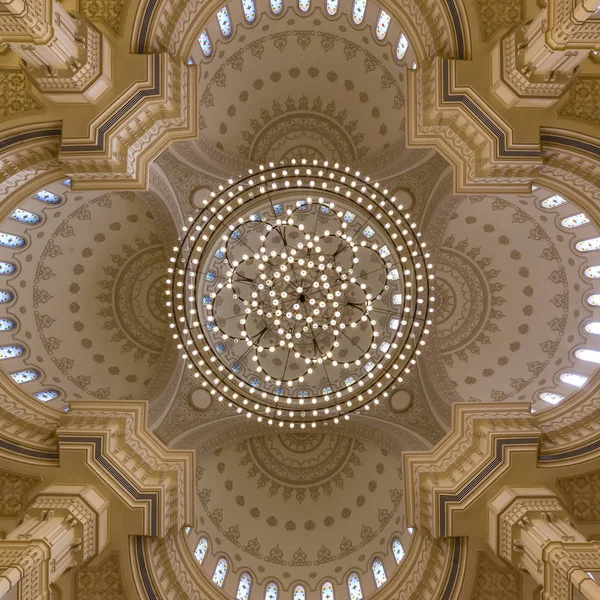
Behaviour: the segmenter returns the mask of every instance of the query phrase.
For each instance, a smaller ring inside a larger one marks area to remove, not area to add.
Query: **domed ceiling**
[[[208,536],[211,555],[228,557],[233,570],[250,569],[257,586],[274,579],[284,590],[300,581],[313,590],[326,578],[342,584],[349,565],[367,565],[371,556],[390,557],[392,537],[404,530],[402,500],[402,473],[398,459],[376,444],[334,433],[297,434],[287,433],[261,436],[225,445],[204,458],[198,470],[198,494],[201,512],[195,533]]]
[[[70,192],[66,186],[59,184],[51,187],[62,201],[56,206],[46,205],[33,197],[21,207],[41,216],[40,224],[28,225],[9,219],[4,222],[3,230],[26,238],[26,245],[13,254],[18,267],[15,276],[7,282],[15,292],[14,305],[6,308],[19,324],[12,338],[27,348],[26,364],[40,369],[45,384],[61,391],[64,402],[73,398],[145,398],[155,393],[161,370],[171,370],[172,357],[167,357],[166,365],[161,361],[167,325],[163,296],[166,271],[166,262],[160,226],[142,196],[131,192],[102,194]]]

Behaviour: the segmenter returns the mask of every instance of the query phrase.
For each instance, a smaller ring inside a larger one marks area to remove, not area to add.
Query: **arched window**
[[[208,546],[208,542],[206,538],[201,538],[198,543],[193,554],[200,565],[203,561],[207,552]]]
[[[43,189],[35,194],[35,198],[46,203],[51,204],[57,204],[60,202],[60,198],[55,194]],[[69,184],[70,186],[70,179]]]
[[[580,374],[569,372],[565,372],[560,374],[560,380],[564,383],[577,387],[582,387],[586,383],[588,378],[585,376]]]
[[[200,46],[203,53],[206,57],[210,57],[212,53],[212,47],[210,39],[208,34],[205,29],[201,34],[198,40]]]
[[[1,318],[0,321],[0,331],[8,331],[13,329],[15,325],[15,323],[12,319],[6,318]]]
[[[59,394],[58,390],[51,389],[49,390],[45,390],[35,393],[34,396],[37,399],[43,402],[47,402],[52,400],[58,398]]]
[[[6,346],[0,346],[0,360],[8,359],[22,355],[24,351],[23,347],[18,345],[10,345]]]
[[[334,16],[336,13],[338,8],[338,4],[339,4],[338,0],[327,0],[326,4],[327,12],[330,16]]]
[[[600,335],[600,322],[590,322],[585,325],[585,331],[593,335]]]
[[[563,219],[562,218],[561,225],[566,228],[573,228],[581,226],[586,224],[590,222],[589,218],[583,213],[579,213]]]
[[[541,202],[542,207],[547,208],[554,208],[566,203],[565,199],[558,195],[554,195],[546,199]]]
[[[354,0],[353,9],[352,15],[354,23],[358,25],[362,23],[365,13],[367,0]]]
[[[0,233],[0,245],[8,247],[22,247],[25,243],[24,238],[15,235],[4,233]]]
[[[246,21],[250,23],[254,21],[256,16],[256,12],[254,0],[242,0],[242,5]]]
[[[19,384],[23,384],[32,381],[40,377],[40,372],[34,369],[27,369],[22,371],[17,372],[10,375],[15,382]]]
[[[228,38],[232,30],[230,18],[227,7],[224,7],[217,12],[217,19],[223,36]]]
[[[4,303],[11,302],[14,298],[14,296],[12,292],[7,290],[0,290],[0,303]]]
[[[591,294],[587,299],[588,304],[592,306],[600,306],[600,294]]]
[[[249,595],[250,591],[251,581],[251,576],[247,573],[243,573],[240,577],[237,591],[236,596],[236,600],[248,600]]]
[[[228,569],[228,561],[224,558],[220,558],[217,563],[213,576],[212,580],[217,586],[222,587],[224,582],[225,577]]]
[[[273,582],[270,582],[266,587],[265,596],[265,600],[277,600],[278,594],[278,589],[277,585]]]
[[[356,572],[352,572],[348,578],[348,588],[349,592],[350,600],[362,600],[363,596],[359,577]]]
[[[600,351],[588,349],[579,349],[575,351],[576,358],[589,362],[592,362],[596,364],[600,364]]]
[[[27,224],[35,224],[39,223],[41,219],[40,216],[34,213],[17,208],[13,212],[10,216],[11,219]]]
[[[381,560],[377,558],[373,561],[372,566],[372,570],[375,581],[377,588],[381,587],[387,580],[385,570],[383,564]]]
[[[15,265],[9,262],[2,262],[4,261],[0,262],[0,275],[5,275],[12,274],[15,270]]]
[[[600,278],[600,266],[596,265],[596,266],[589,267],[585,269],[584,273],[587,278],[594,279]]]
[[[270,0],[270,4],[272,12],[277,15],[278,14],[282,11],[283,5],[283,0]]]
[[[331,582],[327,581],[322,585],[321,596],[322,596],[321,600],[334,600],[334,597],[333,586]]]
[[[398,60],[402,60],[404,57],[408,48],[408,41],[404,33],[402,33],[399,38],[396,49],[396,55]]]
[[[541,392],[539,395],[540,399],[550,404],[555,405],[562,401],[566,397],[563,395],[551,392]]]
[[[392,542],[392,549],[397,565],[402,560],[405,554],[403,547],[398,538],[394,538]]]
[[[293,600],[305,600],[306,595],[304,587],[301,585],[297,585],[294,589],[293,596]]]
[[[310,8],[310,0],[298,0],[298,4],[299,8],[302,12],[307,12]]]
[[[379,40],[383,40],[386,36],[387,32],[391,19],[390,15],[388,15],[385,11],[381,10],[377,23],[376,28],[376,35]]]
[[[580,252],[587,252],[600,249],[600,237],[592,238],[578,242],[576,245],[576,249]]]

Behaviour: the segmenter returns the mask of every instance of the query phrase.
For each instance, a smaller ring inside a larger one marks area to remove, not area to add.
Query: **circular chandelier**
[[[414,365],[430,323],[432,266],[420,233],[388,190],[335,163],[291,160],[291,164],[263,166],[237,181],[230,180],[202,200],[203,209],[183,227],[184,237],[170,259],[167,282],[167,307],[177,348],[201,386],[219,401],[224,401],[241,413],[272,425],[306,428],[350,418],[350,414],[378,404]]]

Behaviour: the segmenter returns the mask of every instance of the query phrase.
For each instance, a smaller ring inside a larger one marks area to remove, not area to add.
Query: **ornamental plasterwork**
[[[515,570],[506,568],[498,564],[498,559],[489,555],[488,551],[479,551],[477,554],[477,562],[475,578],[469,600],[488,600],[492,598],[495,600],[520,600],[521,575]]]
[[[577,521],[596,521],[600,520],[600,471],[594,471],[593,472],[570,478],[558,479],[557,484],[567,496],[569,500],[569,509]]]
[[[110,555],[98,565],[94,566],[88,565],[77,570],[75,577],[75,597],[79,600],[106,600],[107,597],[113,600],[126,600],[126,598],[121,581],[122,576],[119,561],[119,555],[115,553]]]
[[[592,78],[578,77],[575,81],[568,97],[568,101],[559,111],[562,116],[581,120],[596,124],[600,124],[600,78]]]
[[[38,484],[39,480],[37,477],[28,476],[2,470],[0,473],[0,516],[5,517],[11,517],[20,516],[21,512],[26,508],[29,499],[28,496],[32,489]]]
[[[19,113],[42,109],[42,107],[36,99],[29,92],[27,79],[25,75],[21,70],[13,69],[0,69],[0,117],[5,117]]]
[[[484,41],[487,41],[501,30],[506,29],[519,23],[522,18],[522,2],[519,0],[502,0],[498,1],[488,0],[477,0],[480,16]]]

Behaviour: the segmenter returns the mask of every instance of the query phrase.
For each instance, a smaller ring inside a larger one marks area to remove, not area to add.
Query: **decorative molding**
[[[459,403],[453,405],[452,431],[430,452],[404,453],[405,493],[407,521],[411,526],[426,527],[435,538],[457,535],[453,521],[453,513],[468,506],[510,467],[513,453],[537,455],[540,434],[534,425],[529,410],[529,405],[509,403],[501,405],[478,405]]]
[[[576,119],[591,123],[595,125],[600,125],[600,77],[577,77],[570,91],[567,103],[559,110],[559,114],[564,117]]]
[[[95,567],[87,566],[78,570],[75,575],[75,597],[79,600],[126,600],[126,597],[121,580],[121,571],[119,561],[119,556],[116,552],[107,557],[102,563]]]
[[[4,68],[0,70],[0,117],[7,117],[23,113],[42,109],[42,106],[29,91],[28,81],[24,72],[20,69],[14,69]]]
[[[39,478],[22,474],[1,470],[0,473],[0,516],[5,517],[15,517],[20,516],[22,512],[27,505],[30,492],[39,482]]]
[[[502,569],[497,566],[497,559],[492,558],[486,551],[479,551],[477,554],[477,563],[474,584],[470,595],[469,600],[488,600],[493,598],[495,600],[520,600],[521,577],[519,572],[514,569]]]
[[[570,509],[575,519],[580,522],[600,521],[600,471],[597,470],[586,474],[568,478],[564,478],[557,480],[557,485],[564,493],[568,497]]]
[[[594,0],[587,2],[574,2],[570,0],[549,0],[547,10],[545,33],[545,42],[550,49],[556,51],[561,51],[572,49],[600,50],[600,20],[591,17],[600,6],[600,0]]]
[[[71,409],[58,431],[58,435],[61,458],[65,452],[85,450],[88,466],[121,497],[128,506],[141,509],[143,513],[143,530],[132,534],[164,537],[172,527],[180,528],[193,522],[195,484],[193,479],[195,472],[195,457],[192,451],[169,450],[147,431],[147,402],[129,402],[125,404],[117,401],[73,401]]]

